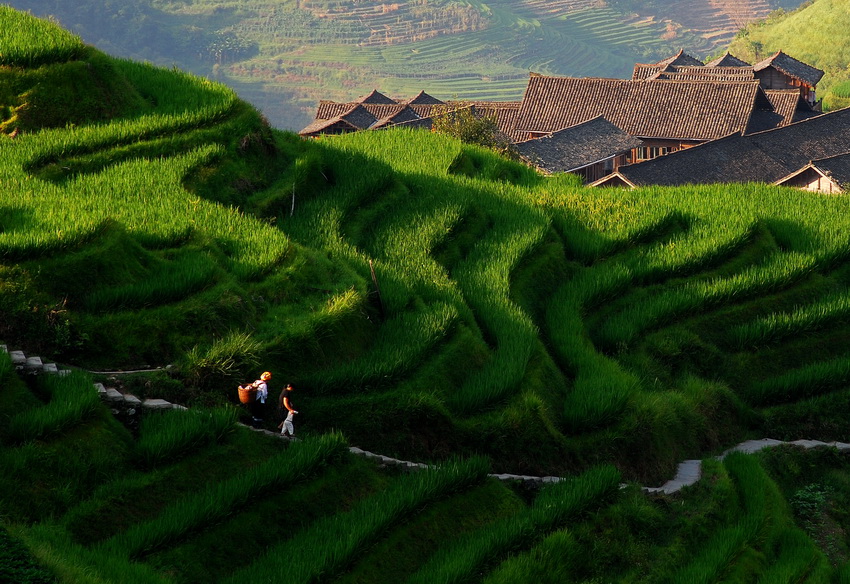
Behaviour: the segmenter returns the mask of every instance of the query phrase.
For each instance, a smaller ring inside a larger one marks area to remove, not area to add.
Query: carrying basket
[[[256,398],[257,389],[252,387],[247,387],[239,386],[238,391],[239,399],[242,404],[249,404],[254,402]]]

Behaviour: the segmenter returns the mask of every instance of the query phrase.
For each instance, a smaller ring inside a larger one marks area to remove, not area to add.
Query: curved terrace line
[[[713,458],[720,460],[732,452],[755,453],[766,448],[789,445],[810,449],[820,447],[833,447],[841,451],[850,451],[850,443],[801,439],[794,441],[784,441],[768,438],[743,441]],[[699,481],[702,475],[702,460],[692,459],[680,462],[674,477],[659,487],[641,487],[644,492],[651,494],[672,494]],[[130,394],[123,394],[113,388],[107,388],[100,382],[92,385],[103,401],[115,405],[122,404],[126,407],[140,407],[153,410],[160,409],[188,409],[184,406],[161,399],[148,399],[142,400]],[[39,356],[28,357],[21,351],[9,351],[6,345],[0,344],[0,351],[9,354],[16,370],[32,374],[42,373],[58,375],[70,375],[71,369],[59,369],[55,363],[44,363]],[[352,454],[374,460],[385,466],[394,466],[412,470],[429,468],[433,465],[397,459],[350,446],[349,450]],[[560,482],[564,478],[557,476],[537,476],[500,473],[490,473],[489,477],[502,481],[519,481],[532,484],[544,484]],[[285,440],[297,440],[272,431],[239,424],[254,431]],[[142,370],[105,372],[89,372],[103,374],[119,374],[158,371],[164,368]]]

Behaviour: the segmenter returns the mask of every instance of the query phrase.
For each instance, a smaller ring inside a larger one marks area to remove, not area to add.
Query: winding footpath
[[[148,399],[142,400],[132,394],[124,394],[113,388],[108,388],[99,382],[92,385],[105,403],[114,407],[121,407],[133,410],[140,408],[153,410],[160,409],[187,409],[187,407],[160,399]],[[749,440],[734,446],[715,458],[721,460],[731,452],[755,453],[763,449],[784,445],[793,445],[808,449],[819,447],[834,447],[840,451],[850,451],[850,443],[834,442],[825,442],[814,440],[799,440],[787,442],[767,438],[758,440]],[[675,476],[660,487],[641,487],[645,493],[672,494],[699,481],[702,475],[702,460],[693,459],[679,463]],[[0,344],[0,351],[8,353],[17,371],[27,374],[39,374],[68,375],[71,370],[61,369],[54,363],[46,363],[38,356],[27,357],[22,351],[9,351],[6,345]],[[353,454],[374,460],[385,466],[394,466],[412,470],[428,468],[427,464],[401,460],[370,452],[353,446],[348,449]],[[534,484],[556,483],[563,479],[556,476],[536,476],[505,474],[491,474],[490,476],[502,481],[518,481]],[[246,428],[285,440],[296,439],[284,436],[277,432],[255,428],[243,424]],[[122,374],[156,370],[101,372],[94,373]]]

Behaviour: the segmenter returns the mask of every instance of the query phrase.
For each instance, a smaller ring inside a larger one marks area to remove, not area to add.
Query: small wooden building
[[[552,133],[543,137],[529,140],[515,144],[515,148],[522,159],[545,173],[567,172],[581,175],[585,182],[592,182],[615,171],[622,165],[627,163],[631,150],[640,146],[642,141],[631,136],[606,120],[602,115],[591,120]]]
[[[789,56],[779,50],[776,54],[752,66],[754,73],[759,80],[763,88],[779,90],[786,89],[795,89],[799,91],[802,98],[813,107],[817,104],[816,93],[816,85],[824,75],[824,71],[808,65]]]
[[[850,186],[850,152],[812,161],[803,167],[778,180],[773,184],[798,188],[811,191],[829,194],[843,194]]]

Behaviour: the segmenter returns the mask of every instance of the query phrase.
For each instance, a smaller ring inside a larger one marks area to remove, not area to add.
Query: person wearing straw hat
[[[272,375],[271,372],[266,371],[261,374],[260,378],[253,383],[254,387],[256,387],[256,396],[253,405],[252,417],[254,422],[262,422],[262,417],[263,407],[268,396],[268,387],[267,382],[271,379]]]
[[[294,415],[298,413],[298,411],[294,409],[291,394],[293,388],[291,384],[287,384],[285,388],[282,390],[279,401],[279,409],[282,418],[283,416],[283,412],[286,411],[286,416],[279,426],[281,429],[281,435],[285,436],[289,435],[290,438],[294,438],[294,427],[293,423]]]

